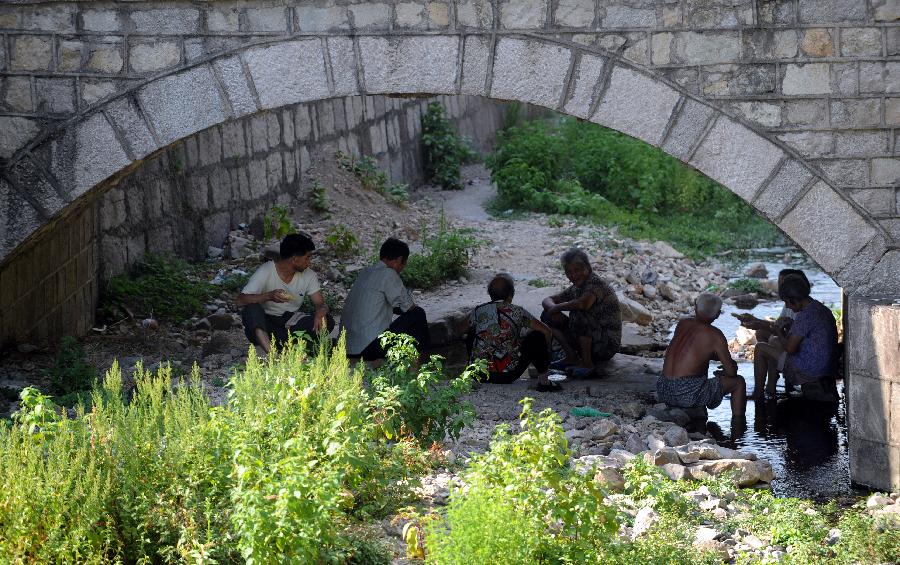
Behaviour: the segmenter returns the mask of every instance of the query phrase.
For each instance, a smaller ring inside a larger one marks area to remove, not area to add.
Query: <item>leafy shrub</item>
[[[405,207],[409,199],[409,185],[404,183],[393,184],[387,191],[386,195],[389,201],[398,206]]]
[[[424,253],[411,255],[401,276],[407,285],[414,288],[431,289],[446,280],[455,279],[466,274],[471,252],[483,243],[471,234],[471,230],[465,229],[448,228],[445,217],[442,211],[437,233],[433,235],[425,233],[422,241]]]
[[[205,303],[215,295],[216,291],[215,287],[196,276],[193,268],[180,260],[152,254],[148,254],[135,265],[130,272],[112,277],[102,289],[99,312],[107,319],[120,319],[123,315],[148,316],[179,322],[203,311]]]
[[[354,233],[345,226],[340,224],[331,226],[326,233],[325,240],[326,245],[339,257],[349,257],[357,254],[358,239]]]
[[[746,294],[755,293],[765,293],[761,283],[758,279],[753,279],[743,278],[728,282],[728,288],[734,289]]]
[[[440,356],[433,356],[416,371],[413,366],[419,356],[411,336],[386,332],[381,335],[381,344],[387,351],[387,362],[377,370],[372,380],[372,386],[376,396],[374,400],[381,430],[388,439],[407,436],[413,437],[426,447],[444,440],[446,436],[456,439],[463,427],[471,423],[475,416],[474,410],[469,402],[460,402],[460,397],[469,392],[477,376],[486,370],[483,364],[470,366],[458,377],[445,384],[440,382],[443,370]]]
[[[296,233],[296,229],[291,218],[287,207],[275,206],[264,215],[263,222],[264,237],[266,240],[275,239],[281,239],[289,234]]]
[[[49,380],[52,391],[59,395],[65,395],[69,393],[92,389],[98,375],[96,369],[87,363],[84,350],[78,340],[72,336],[65,336],[61,339],[53,366],[46,370],[45,375]]]
[[[386,173],[380,169],[375,158],[371,156],[365,156],[358,158],[354,156],[338,151],[336,157],[339,165],[345,170],[352,173],[357,177],[364,188],[369,190],[373,190],[381,194],[385,193],[387,186],[388,178]]]
[[[462,190],[460,179],[460,167],[462,163],[472,159],[475,155],[464,139],[455,132],[450,122],[445,116],[443,107],[437,102],[431,102],[422,116],[422,139],[424,146],[425,173],[427,179],[435,181],[445,190]]]
[[[694,256],[735,248],[774,242],[778,232],[734,194],[652,146],[609,129],[564,117],[556,123],[532,121],[499,133],[497,149],[486,160],[498,188],[498,206],[502,207],[585,216],[606,224],[617,225],[625,236],[670,240]]]
[[[327,212],[330,208],[327,197],[326,188],[318,179],[313,179],[311,189],[310,206],[315,210]]]

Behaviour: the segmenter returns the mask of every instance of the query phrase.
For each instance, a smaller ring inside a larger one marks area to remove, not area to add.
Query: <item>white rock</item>
[[[752,278],[768,278],[768,271],[765,265],[761,262],[757,262],[752,264],[748,266],[744,272],[744,276]]]
[[[735,337],[737,341],[741,346],[745,346],[754,344],[757,342],[756,338],[756,334],[755,330],[752,330],[743,326],[738,326],[738,327],[735,333]]]
[[[675,249],[669,244],[665,242],[661,241],[656,241],[653,245],[653,250],[659,255],[665,258],[682,258],[685,256],[683,254]]]
[[[656,298],[658,294],[658,290],[654,286],[650,285],[645,285],[643,288],[643,295],[647,298],[652,300]]]
[[[639,303],[626,297],[623,293],[617,293],[623,322],[633,322],[645,326],[649,325],[652,321],[653,317],[649,310]]]
[[[694,544],[697,545],[712,541],[719,535],[716,529],[704,526],[702,526],[696,531],[695,535]]]
[[[646,442],[649,449],[655,451],[666,447],[665,441],[651,434],[646,437]]]
[[[632,539],[636,539],[649,531],[659,518],[657,513],[651,507],[644,507],[638,511],[632,531]]]
[[[884,496],[884,495],[876,493],[868,498],[866,504],[867,508],[872,508],[887,505],[893,504],[893,500]]]
[[[677,481],[692,478],[686,467],[680,464],[672,463],[661,465],[661,470],[672,480]]]

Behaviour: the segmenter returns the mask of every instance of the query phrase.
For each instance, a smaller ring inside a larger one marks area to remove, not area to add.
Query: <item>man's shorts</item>
[[[708,378],[704,375],[688,376],[676,378],[670,378],[660,375],[656,384],[658,401],[672,406],[682,408],[698,408],[703,406],[712,409],[720,405],[724,396],[724,392],[719,377]]]

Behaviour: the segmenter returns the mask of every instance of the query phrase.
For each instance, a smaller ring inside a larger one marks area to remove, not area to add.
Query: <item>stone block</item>
[[[431,1],[426,6],[426,12],[429,29],[440,29],[447,28],[450,24],[450,7],[448,3],[444,1]]]
[[[778,147],[742,125],[724,117],[720,117],[705,138],[690,161],[691,164],[749,202],[785,154]]]
[[[759,0],[758,4],[759,19],[760,23],[767,24],[788,24],[795,23],[796,19],[796,7],[793,0]]]
[[[27,144],[30,140],[36,136],[40,129],[38,123],[34,120],[22,117],[6,116],[0,116],[0,131],[4,132],[0,137],[0,158],[9,158],[18,150]]]
[[[774,221],[779,218],[813,178],[813,173],[802,163],[793,158],[785,162],[777,174],[759,193],[753,203],[754,207],[770,220]]]
[[[900,26],[893,26],[885,29],[886,37],[886,43],[887,51],[886,55],[891,56],[900,54]]]
[[[656,27],[657,23],[656,11],[654,7],[640,8],[618,5],[611,5],[606,8],[605,15],[601,17],[602,27],[606,29],[626,28]]]
[[[885,253],[887,249],[887,242],[886,238],[878,234],[857,253],[851,259],[833,278],[842,288],[845,295],[853,293],[867,282],[874,266]]]
[[[799,0],[799,22],[804,23],[832,23],[858,21],[864,21],[867,17],[867,8],[865,3],[857,0]]]
[[[42,113],[61,114],[73,113],[76,109],[75,88],[75,80],[70,78],[35,78],[35,88],[37,111]]]
[[[500,12],[500,27],[503,29],[538,29],[543,27],[546,19],[548,0],[500,0],[498,4]]]
[[[234,57],[221,58],[214,61],[213,66],[215,73],[219,80],[227,97],[235,117],[240,117],[257,111],[257,104],[249,85],[239,57]]]
[[[884,254],[872,271],[866,284],[858,288],[860,292],[873,296],[880,296],[895,297],[900,295],[900,277],[895,276],[900,270],[900,251],[896,250],[891,250]],[[892,361],[893,365],[886,365],[889,367],[894,367],[895,372],[899,366],[896,362]],[[890,357],[893,361],[896,357]]]
[[[558,26],[577,28],[591,28],[593,24],[595,16],[595,2],[592,0],[560,0],[556,7],[554,14],[554,23]]]
[[[889,62],[885,63],[877,62],[861,62],[859,65],[859,90],[861,94],[870,93],[876,94],[885,93],[893,93],[900,92],[900,62]]]
[[[582,54],[574,72],[572,93],[564,108],[567,113],[585,119],[589,117],[600,78],[606,63],[606,59],[589,54]]]
[[[674,38],[674,34],[667,32],[665,33],[656,33],[651,35],[651,62],[655,65],[665,65],[670,63],[672,59],[672,47]]]
[[[52,39],[48,36],[19,35],[21,36],[14,36],[10,39],[12,46],[9,66],[11,70],[22,70],[26,71],[43,70],[49,70],[52,63]]]
[[[299,102],[327,98],[329,94],[321,42],[317,39],[286,42],[250,50],[243,56],[248,68],[263,108],[269,109]]]
[[[220,6],[211,6],[206,14],[207,24],[207,30],[211,32],[238,32],[240,24],[240,15],[238,7],[234,6],[230,7]]]
[[[132,45],[129,50],[129,65],[132,70],[139,73],[151,72],[176,66],[181,62],[181,50],[180,46],[177,42],[167,41],[155,41],[151,43],[140,43]]]
[[[150,34],[187,34],[199,31],[200,14],[199,10],[192,8],[161,8],[148,10],[138,10],[130,12],[129,16],[136,32]]]
[[[493,72],[493,81],[490,96],[494,98],[520,101],[539,105],[550,108],[556,108],[559,103],[565,87],[565,81],[572,55],[569,49],[556,45],[545,44],[537,41],[503,37],[499,40],[496,50]]]
[[[798,95],[827,94],[831,93],[831,81],[830,68],[827,63],[812,63],[808,64],[789,64],[785,66],[782,82],[782,93],[786,95]]]
[[[671,129],[662,146],[663,150],[681,160],[686,161],[710,120],[715,113],[714,109],[691,99],[686,99],[674,125]]]
[[[138,90],[138,100],[158,136],[159,142],[165,145],[221,122],[225,120],[227,115],[225,103],[221,97],[211,69],[207,66],[200,66],[183,71],[177,74],[162,78],[150,83]]]
[[[900,98],[887,98],[885,101],[885,125],[890,126],[900,126]]]
[[[91,105],[116,93],[118,89],[116,81],[102,80],[80,79],[79,92],[82,104],[87,105]]]
[[[319,32],[337,30],[345,30],[350,28],[349,18],[349,14],[345,6],[299,6],[294,8],[300,32]]]
[[[359,93],[357,62],[352,39],[345,37],[328,37],[327,46],[331,68],[333,86],[335,95],[355,95]]]
[[[106,9],[92,9],[81,11],[80,16],[83,30],[93,32],[103,32],[114,33],[122,31],[122,25],[119,19],[119,15],[116,10]]]
[[[850,473],[852,481],[878,490],[889,491],[900,489],[900,448],[851,435],[849,439],[850,457]]]
[[[63,137],[52,142],[52,171],[62,186],[66,188],[71,199],[75,199],[108,177],[124,168],[132,162],[121,145],[112,127],[102,113],[96,113],[87,117],[69,129]]]
[[[803,126],[823,127],[828,125],[829,107],[827,100],[816,100],[804,99],[802,100],[789,100],[784,103],[784,116],[786,125]]]
[[[741,41],[739,32],[679,32],[675,34],[675,58],[679,62],[691,65],[702,65],[735,62],[739,60],[741,55]]]
[[[882,54],[882,33],[880,28],[868,27],[870,28],[845,28],[841,30],[840,39],[840,52],[842,56],[848,57],[879,56]]]
[[[287,11],[284,7],[276,6],[277,7],[257,8],[248,8],[245,12],[247,24],[247,30],[257,32],[287,32]]]
[[[19,244],[40,227],[44,220],[38,210],[26,199],[8,185],[0,182],[0,257],[4,258]],[[21,275],[18,293],[23,294],[28,290],[22,284]],[[26,279],[25,284],[32,284],[34,282]],[[21,267],[18,272],[23,272]]]
[[[359,43],[366,91],[370,93],[438,93],[455,94],[458,71],[458,61],[459,39],[449,36],[387,37],[359,37]]]
[[[798,32],[794,30],[763,29],[761,30],[747,30],[742,36],[743,56],[745,60],[763,60],[790,59],[797,56],[799,45]]]
[[[26,76],[8,76],[6,77],[0,77],[0,95],[2,95],[2,106],[6,109],[19,112],[32,112],[34,108],[31,79]]]
[[[869,186],[869,171],[868,162],[862,159],[842,159],[838,160],[825,160],[816,162],[828,179],[832,181],[835,185],[850,188],[863,188]]]
[[[871,181],[874,186],[891,186],[895,187],[900,186],[900,157],[889,157],[887,158],[877,158],[872,160],[871,173]]]
[[[881,100],[877,98],[872,98],[868,99],[853,99],[833,100],[831,103],[831,123],[832,127],[842,127],[853,128],[878,126],[881,122]]]
[[[779,104],[761,101],[751,101],[749,102],[740,102],[732,105],[733,110],[740,116],[748,121],[753,122],[767,128],[780,126],[782,121],[782,110]]]
[[[57,56],[57,70],[70,72],[80,70],[83,63],[85,48],[85,43],[81,41],[65,40],[60,40],[58,45]]]
[[[868,188],[857,190],[849,190],[847,191],[854,201],[875,217],[885,217],[893,215],[894,209],[895,192],[894,188]]]
[[[703,84],[702,91],[704,95],[726,96],[770,95],[776,88],[776,82],[775,65],[759,64],[755,65],[720,65],[707,67],[703,76]]]
[[[155,151],[158,147],[149,128],[141,116],[130,98],[124,98],[111,103],[106,107],[105,112],[110,121],[120,132],[127,145],[126,149],[133,160],[139,160]]]
[[[89,70],[110,74],[114,74],[118,73],[122,70],[124,63],[121,51],[121,46],[116,44],[102,44],[91,48],[88,60],[87,66]]]
[[[895,22],[900,20],[900,3],[896,0],[873,0],[872,4],[874,9],[874,17],[876,22]]]
[[[891,381],[865,376],[861,373],[852,372],[848,384],[848,397],[852,399],[852,408],[849,412],[849,424],[851,437],[862,437],[878,443],[886,443],[888,439],[888,426],[890,418]]]
[[[425,5],[412,2],[403,2],[395,5],[395,24],[397,28],[404,29],[427,29],[427,23],[425,17]]]
[[[490,29],[493,25],[493,10],[492,3],[488,0],[459,0],[456,6],[457,22],[459,26],[469,27],[483,29]]]
[[[680,97],[679,93],[667,85],[637,72],[621,67],[616,67],[612,73],[609,86],[600,105],[591,120],[657,146],[661,143],[664,132],[672,116],[672,112]]]
[[[33,31],[54,32],[71,33],[75,32],[75,6],[67,5],[45,5],[41,6],[35,6],[24,9],[21,15],[20,26],[23,29]]]
[[[470,35],[465,37],[461,86],[460,93],[481,96],[485,95],[487,73],[490,59],[490,39],[484,36],[476,35]]]
[[[834,141],[832,132],[827,131],[802,131],[779,134],[778,138],[800,153],[803,157],[820,157],[829,156],[833,154]]]
[[[831,33],[828,29],[817,28],[805,30],[802,33],[801,49],[804,54],[810,57],[829,57],[835,54],[834,42]]]
[[[391,19],[391,5],[383,3],[363,3],[349,6],[349,12],[354,29],[367,31],[380,30],[386,30],[389,28]]]
[[[831,76],[832,94],[852,96],[858,94],[859,90],[858,85],[858,64],[854,62],[852,63],[835,63],[831,64]]]
[[[889,154],[889,140],[888,131],[884,130],[879,131],[869,131],[835,132],[834,136],[835,140],[835,156],[842,157],[868,157]]]
[[[35,159],[27,157],[12,164],[8,170],[9,179],[14,179],[17,190],[24,194],[28,195],[31,200],[36,203],[39,211],[46,217],[51,217],[64,207],[68,202],[57,190],[48,177],[38,166]]]
[[[779,224],[780,228],[800,246],[828,273],[835,273],[847,264],[852,257],[856,253],[876,235],[876,229],[838,193],[824,182],[819,182],[809,190]],[[833,237],[838,232],[842,237]]]
[[[244,135],[244,125],[243,121],[233,120],[224,123],[222,126],[223,146],[223,155],[225,159],[239,158],[246,155],[246,145]]]

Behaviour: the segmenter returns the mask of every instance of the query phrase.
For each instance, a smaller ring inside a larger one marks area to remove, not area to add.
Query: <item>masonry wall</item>
[[[92,326],[100,282],[122,271],[147,252],[172,253],[191,260],[203,257],[209,245],[221,246],[228,231],[265,213],[275,204],[286,204],[305,197],[309,188],[309,168],[316,156],[330,158],[337,149],[357,155],[374,155],[393,183],[420,184],[423,179],[420,115],[431,101],[440,101],[458,132],[472,139],[473,148],[486,153],[502,123],[505,104],[484,98],[465,96],[444,96],[425,98],[396,98],[381,96],[355,96],[300,104],[227,122],[173,144],[116,181],[114,186],[98,187],[79,208],[43,229],[40,235],[0,269],[0,345],[11,341],[52,342],[65,333],[85,334]]]

